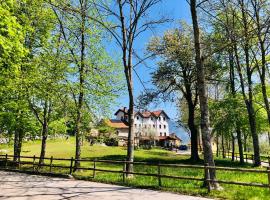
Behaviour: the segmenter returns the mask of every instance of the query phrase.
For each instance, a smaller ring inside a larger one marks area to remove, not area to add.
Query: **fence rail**
[[[253,162],[254,164],[254,154],[244,153],[243,152],[243,156],[244,162],[249,163],[249,161]],[[233,152],[232,151],[228,151],[222,152],[224,151],[219,151],[214,153],[218,153],[219,156],[225,154],[223,155],[227,158],[231,158],[233,154]],[[261,162],[261,163],[268,164],[270,167],[270,156],[260,156]],[[234,159],[237,160],[235,161],[240,160],[240,154],[237,152],[234,153]]]
[[[225,184],[230,184],[246,186],[261,187],[270,189],[270,167],[267,167],[266,170],[252,169],[235,168],[227,167],[213,167],[206,164],[204,166],[200,165],[173,164],[169,164],[145,162],[131,162],[123,160],[108,160],[86,159],[82,159],[78,160],[71,158],[63,158],[45,157],[44,160],[49,160],[50,164],[35,162],[40,159],[40,157],[32,156],[26,156],[14,157],[16,156],[5,154],[7,155],[0,155],[0,166],[5,169],[9,169],[9,167],[15,167],[21,170],[23,165],[30,165],[31,172],[39,171],[43,167],[49,167],[49,172],[51,173],[53,168],[69,169],[69,174],[72,174],[76,169],[83,170],[89,170],[93,172],[93,178],[97,177],[96,172],[102,172],[115,173],[122,174],[122,181],[125,182],[126,180],[126,176],[130,174],[134,175],[156,177],[159,186],[162,187],[162,179],[169,179],[188,180],[205,182],[209,192],[211,189],[210,185],[215,182]],[[266,174],[268,178],[268,184],[262,183],[241,182],[224,180],[214,179],[216,180],[211,179],[210,174],[210,170],[222,171],[220,170],[251,173],[255,173]],[[166,167],[181,168],[203,170],[203,177],[199,177],[181,176],[170,175],[162,173],[162,168]],[[156,167],[158,173],[136,172],[130,172],[126,171],[126,167],[128,164],[148,166]],[[118,165],[123,165],[122,170],[115,170],[100,168],[97,167],[97,163],[106,163]],[[75,168],[74,163],[75,161],[85,162],[89,162],[93,164],[89,167],[79,167]],[[68,161],[67,165],[59,164],[54,164],[53,165],[54,161]],[[31,161],[22,161],[22,159],[31,159]]]

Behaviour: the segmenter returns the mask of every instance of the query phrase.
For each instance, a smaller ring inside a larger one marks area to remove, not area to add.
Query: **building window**
[[[166,119],[164,116],[163,118],[164,122]]]
[[[139,120],[139,116],[137,116],[137,120]]]
[[[155,125],[153,125],[153,128],[155,128]]]
[[[164,136],[166,136],[166,132],[164,132]]]
[[[153,117],[151,117],[151,120],[153,120]]]
[[[134,124],[136,129],[137,125],[137,124]]]
[[[124,119],[122,115],[121,118],[122,121]]]
[[[166,129],[166,125],[164,125],[164,129]]]
[[[160,122],[161,118],[161,117],[158,118]]]
[[[160,136],[162,136],[162,132],[160,132]]]
[[[147,125],[143,126],[146,128],[147,128]]]
[[[161,125],[159,125],[160,130],[161,129]]]

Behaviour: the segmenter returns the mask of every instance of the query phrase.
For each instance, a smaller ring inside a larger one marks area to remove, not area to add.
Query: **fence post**
[[[160,188],[162,186],[161,177],[161,170],[160,161],[158,164],[158,182]]]
[[[204,172],[205,170],[205,183],[207,187],[209,193],[211,191],[210,182],[210,177],[209,168],[209,164],[207,163],[205,163]]]
[[[247,152],[245,155],[246,159],[246,163],[248,163],[248,157]]]
[[[6,154],[5,157],[5,168],[7,169],[8,158],[8,154]]]
[[[51,156],[50,161],[50,174],[52,172],[52,168],[53,156]]]
[[[35,160],[36,158],[34,154],[33,161],[33,171],[35,171]]]
[[[124,159],[123,168],[123,175],[122,173],[123,177],[122,176],[123,179],[123,183],[125,183],[126,173],[126,162]],[[94,169],[95,169],[95,168],[94,167]]]
[[[254,165],[254,155],[252,153],[252,161]]]
[[[93,164],[93,169],[94,167],[93,172],[93,178],[95,178],[96,174],[96,159],[94,159]]]
[[[73,162],[73,157],[71,157],[70,168],[69,174],[71,175],[72,174]]]

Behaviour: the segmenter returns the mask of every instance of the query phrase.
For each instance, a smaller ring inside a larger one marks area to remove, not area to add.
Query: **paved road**
[[[135,189],[127,187],[121,186],[84,181],[60,178],[55,178],[42,176],[22,174],[22,173],[0,171],[0,200],[36,200],[40,199],[45,200],[58,200],[62,199],[81,200],[85,200],[89,199],[94,200],[137,200],[135,199],[144,200],[207,200],[206,198],[194,197],[163,192],[141,189]]]

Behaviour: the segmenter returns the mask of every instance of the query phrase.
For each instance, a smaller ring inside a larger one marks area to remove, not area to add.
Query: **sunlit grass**
[[[186,194],[211,197],[223,199],[233,199],[242,200],[240,199],[267,200],[270,198],[270,190],[266,188],[260,188],[245,186],[230,185],[222,184],[224,190],[220,191],[213,191],[209,194],[201,181],[177,180],[165,178],[162,178],[162,187],[158,187],[158,178],[146,176],[136,175],[131,179],[127,179],[124,183],[122,173],[96,172],[95,178],[93,178],[93,170],[83,170],[73,173],[73,176],[80,179],[125,185],[136,187],[157,189],[162,190],[176,192]],[[142,161],[156,163],[193,164],[188,160],[188,156],[178,155],[172,152],[156,148],[158,149],[145,150],[141,149],[135,151],[135,161]],[[96,145],[91,146],[85,141],[82,150],[81,158],[116,160],[124,160],[126,156],[126,148],[122,147],[109,147]],[[73,137],[67,140],[65,139],[49,140],[47,146],[46,157],[63,158],[69,158],[74,157],[75,147],[75,141]],[[226,171],[217,170],[217,179],[222,180],[246,182],[259,183],[268,183],[267,174],[249,173]],[[190,177],[203,178],[205,172],[201,169],[197,169],[168,167],[161,167],[161,173],[163,174],[177,176],[185,176]],[[34,155],[39,156],[40,150],[40,141],[36,141],[34,142],[27,142],[23,144],[22,155],[32,156]],[[239,162],[231,162],[230,159],[226,159],[216,158],[216,165],[219,166],[248,168],[252,168],[251,164],[240,165]],[[134,165],[134,172],[153,173],[158,173],[157,166],[152,166]],[[112,170],[123,170],[123,164],[96,163],[97,168]],[[11,145],[0,145],[0,150],[4,150],[9,154],[13,153]],[[69,169],[52,168],[52,172],[68,174],[69,173]],[[54,165],[62,164],[60,165],[70,166],[70,161],[53,161]],[[81,163],[82,167],[93,167],[93,162],[88,161]],[[49,172],[49,167],[45,167],[38,170],[45,172]],[[25,167],[31,170],[33,166],[29,165],[24,166]],[[46,160],[45,163],[50,165],[50,160]],[[255,168],[258,169],[265,170],[265,168]],[[24,159],[24,161],[31,161],[28,159]],[[204,163],[200,162],[201,166]]]

